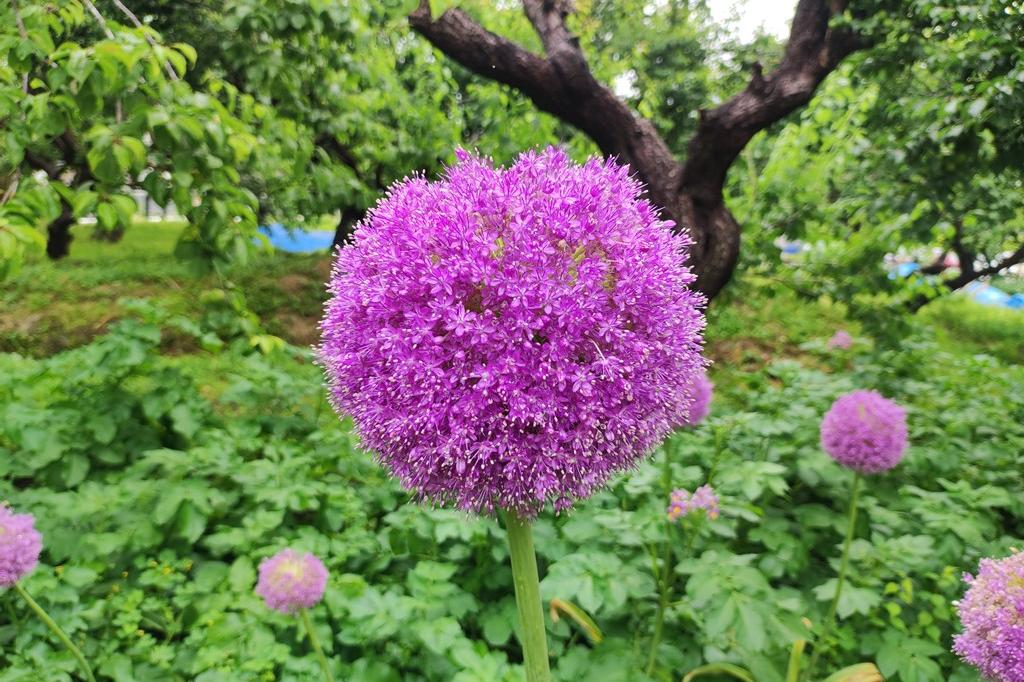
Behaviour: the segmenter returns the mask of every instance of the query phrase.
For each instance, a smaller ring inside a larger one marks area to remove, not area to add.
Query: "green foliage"
[[[261,127],[261,157],[246,179],[260,195],[262,210],[269,215],[312,218],[343,209],[366,210],[389,183],[417,169],[435,169],[451,155],[459,133],[460,117],[455,110],[454,86],[446,68],[433,59],[425,43],[404,39],[407,29],[399,7],[387,2],[336,3],[232,0],[209,17],[207,29],[222,38],[218,43],[202,43],[201,61],[211,74],[273,109]]]
[[[858,26],[876,40],[872,49],[854,57],[826,81],[809,107],[772,137],[762,135],[746,153],[748,173],[733,176],[730,190],[738,217],[753,228],[745,259],[780,274],[798,289],[849,303],[851,313],[884,336],[906,332],[896,323],[909,303],[917,304],[965,284],[973,273],[994,274],[1024,254],[1024,180],[1020,172],[1024,151],[1021,113],[1024,100],[1024,53],[1019,39],[1024,23],[1020,8],[986,0],[948,5],[927,0],[916,0],[876,12]],[[796,268],[779,266],[778,251],[771,243],[780,235],[805,241],[810,248],[796,259]],[[889,277],[890,256],[916,260],[923,266],[936,265],[933,276]],[[947,256],[960,264],[943,271],[939,266]]]
[[[162,207],[172,201],[190,224],[180,245],[181,253],[201,256],[206,261],[246,255],[255,227],[255,196],[239,186],[243,167],[256,141],[240,114],[246,114],[190,87],[181,77],[196,53],[186,44],[164,45],[150,29],[127,27],[105,18],[94,33],[84,2],[71,1],[57,7],[40,1],[5,5],[0,11],[0,54],[5,55],[0,73],[0,119],[4,120],[0,169],[8,189],[0,206],[0,252],[8,275],[22,259],[26,246],[44,244],[43,232],[60,220],[67,229],[83,216],[95,214],[98,230],[115,236],[131,226],[136,207],[134,199],[125,193],[126,187],[142,187]]]
[[[1024,337],[1024,315],[1022,311],[978,304],[964,297],[954,296],[930,304],[922,311],[925,317],[935,322],[942,331],[942,340],[951,346],[988,353],[1011,363],[1024,364],[1024,345],[1021,341]]]
[[[268,611],[252,591],[259,559],[288,544],[323,556],[332,574],[324,605],[312,611],[315,624],[340,680],[517,680],[521,675],[505,535],[497,522],[415,505],[357,445],[347,422],[339,423],[316,386],[321,378],[307,351],[289,346],[262,349],[251,339],[266,334],[233,289],[212,296],[205,321],[178,317],[146,303],[121,304],[135,314],[92,343],[48,358],[0,355],[0,496],[36,516],[45,541],[43,564],[24,584],[83,648],[103,678],[117,680],[313,679],[318,666],[295,620]],[[812,639],[829,603],[844,526],[850,476],[819,450],[817,423],[833,397],[856,386],[876,387],[909,407],[913,448],[893,473],[868,480],[838,627],[821,671],[872,661],[894,682],[978,679],[947,651],[957,625],[951,602],[962,593],[961,571],[974,569],[978,558],[1020,546],[1024,506],[1018,494],[1024,444],[1023,370],[993,359],[943,351],[921,334],[897,350],[873,350],[864,343],[836,358],[821,343],[832,332],[817,310],[781,295],[760,314],[787,318],[796,333],[782,348],[806,341],[796,360],[776,360],[738,372],[725,363],[712,372],[718,388],[710,421],[676,435],[648,461],[569,515],[541,517],[535,527],[544,599],[571,603],[599,628],[603,641],[591,642],[569,618],[548,624],[557,679],[675,680],[705,664],[741,666],[760,682],[783,681],[793,642]],[[665,530],[661,458],[668,454],[673,487],[694,487],[710,480],[722,497],[722,516],[697,528],[675,527],[671,566],[676,586],[653,679],[642,675],[658,595],[651,561]],[[10,621],[0,628],[0,681],[72,674],[75,665],[12,594],[0,596]],[[185,356],[161,354],[163,340],[183,333],[208,350]],[[734,340],[724,330],[715,345]]]

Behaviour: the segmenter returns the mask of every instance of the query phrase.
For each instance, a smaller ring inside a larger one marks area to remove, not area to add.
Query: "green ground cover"
[[[324,257],[271,256],[221,275],[196,276],[143,241],[86,249],[64,264],[32,263],[4,293],[0,306],[0,498],[35,514],[46,542],[41,565],[24,585],[63,624],[106,680],[317,680],[317,663],[293,619],[269,612],[251,590],[260,559],[289,544],[321,555],[332,574],[325,601],[313,618],[340,680],[519,681],[519,658],[504,532],[498,522],[417,506],[380,470],[326,403],[310,353],[328,265]],[[695,429],[678,433],[645,463],[569,515],[543,517],[536,529],[544,600],[563,599],[585,609],[602,633],[599,643],[568,618],[548,623],[555,676],[561,680],[675,680],[701,663],[730,660],[751,670],[759,682],[782,682],[791,646],[823,618],[832,593],[851,477],[820,451],[817,424],[833,398],[854,388],[875,388],[908,407],[912,447],[903,464],[866,485],[853,548],[851,578],[839,607],[840,626],[823,659],[823,670],[873,660],[888,680],[975,682],[978,675],[949,653],[962,572],[1024,543],[1020,470],[1024,467],[1024,372],[1009,336],[1015,322],[952,300],[914,323],[914,332],[895,347],[871,342],[844,321],[842,307],[741,278],[710,313],[708,348],[716,390],[710,419]],[[70,679],[76,665],[11,594],[0,598],[0,681]],[[673,598],[653,675],[644,674],[658,594],[651,564],[662,540],[669,489],[710,482],[722,497],[719,519],[671,528]],[[825,341],[842,326],[858,337],[851,351],[829,352]]]

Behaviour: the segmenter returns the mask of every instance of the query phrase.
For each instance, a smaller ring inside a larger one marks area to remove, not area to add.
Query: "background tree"
[[[181,250],[211,257],[244,253],[256,227],[255,196],[239,186],[240,174],[256,141],[245,120],[252,112],[237,98],[230,106],[192,87],[181,78],[195,54],[187,44],[165,45],[129,11],[117,15],[125,24],[103,16],[89,0],[56,4],[30,1],[0,6],[0,54],[5,55],[0,71],[0,174],[6,186],[0,199],[0,252],[6,270],[18,264],[27,246],[43,242],[51,259],[67,255],[75,223],[86,214],[95,214],[100,234],[116,234],[131,224],[137,205],[125,188],[142,186],[159,205],[172,201],[189,222]]]
[[[772,241],[779,235],[808,242],[811,247],[800,259],[799,267],[780,271],[797,290],[851,302],[864,319],[879,318],[879,308],[915,308],[937,296],[1024,262],[1024,180],[1020,171],[1024,155],[1024,43],[1024,14],[1003,2],[986,2],[950,7],[922,1],[900,16],[887,15],[879,26],[890,37],[841,70],[797,121],[791,121],[773,139],[761,138],[752,150],[753,175],[734,178],[729,194],[739,216],[754,227],[749,254],[751,264],[772,269],[778,261]],[[891,277],[884,259],[887,254],[920,261],[921,270],[907,278]]]
[[[594,74],[585,56],[580,40],[570,31],[567,20],[573,9],[567,0],[523,0],[524,11],[543,45],[543,58],[518,43],[490,32],[463,10],[450,9],[434,19],[428,0],[423,0],[410,16],[411,26],[444,53],[479,74],[519,89],[542,109],[575,126],[594,140],[604,154],[616,156],[629,163],[648,187],[652,199],[681,227],[688,229],[695,242],[693,261],[700,289],[713,297],[728,280],[739,256],[740,226],[724,203],[723,190],[729,166],[755,134],[808,102],[820,82],[860,44],[852,31],[831,25],[845,9],[845,2],[826,3],[822,0],[801,0],[797,6],[789,40],[778,66],[766,75],[761,64],[754,65],[752,78],[744,90],[713,109],[700,109],[684,162],[680,161],[650,119],[640,117]],[[679,11],[678,3],[670,3],[659,11]]]

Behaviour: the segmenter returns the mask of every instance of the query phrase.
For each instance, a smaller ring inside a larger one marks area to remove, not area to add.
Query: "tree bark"
[[[352,207],[346,207],[341,212],[340,218],[337,226],[331,248],[332,252],[345,242],[353,232],[355,225],[365,216],[366,210]]]
[[[539,108],[580,129],[597,143],[603,153],[626,162],[646,185],[650,199],[692,239],[691,264],[697,277],[696,287],[711,299],[727,284],[736,265],[740,248],[740,226],[724,203],[723,191],[728,168],[755,134],[808,102],[821,81],[849,54],[860,47],[854,35],[830,28],[830,20],[845,10],[847,0],[799,0],[782,63],[767,76],[757,64],[748,87],[715,109],[701,110],[698,128],[690,141],[684,162],[677,159],[651,122],[637,115],[591,72],[577,39],[568,30],[565,19],[572,10],[570,0],[523,0],[524,11],[541,40],[545,55],[541,56],[485,29],[460,9],[450,9],[434,19],[428,0],[422,0],[410,16],[410,25],[440,51],[477,74],[519,89]]]
[[[73,239],[70,228],[76,223],[71,207],[62,201],[62,210],[60,216],[53,221],[48,227],[48,236],[46,248],[47,256],[53,260],[61,259],[69,255],[70,244]]]

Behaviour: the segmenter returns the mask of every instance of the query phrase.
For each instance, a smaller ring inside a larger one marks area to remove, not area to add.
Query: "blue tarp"
[[[979,282],[973,282],[964,287],[965,293],[977,302],[986,305],[1005,307],[1013,309],[1024,309],[1024,295],[1018,293],[1011,295],[991,285]]]
[[[920,265],[915,262],[908,262],[897,265],[896,270],[896,274],[900,277],[906,277],[920,269]]]
[[[332,245],[334,237],[334,231],[304,231],[297,229],[289,229],[278,222],[259,228],[269,239],[274,248],[283,251],[293,253],[306,253],[329,250]]]
[[[964,287],[963,292],[972,299],[980,304],[1024,310],[1024,294],[1019,293],[1011,295],[986,283],[976,281],[970,283]],[[906,277],[920,270],[920,265],[915,262],[905,262],[897,265],[889,274],[889,278]]]

